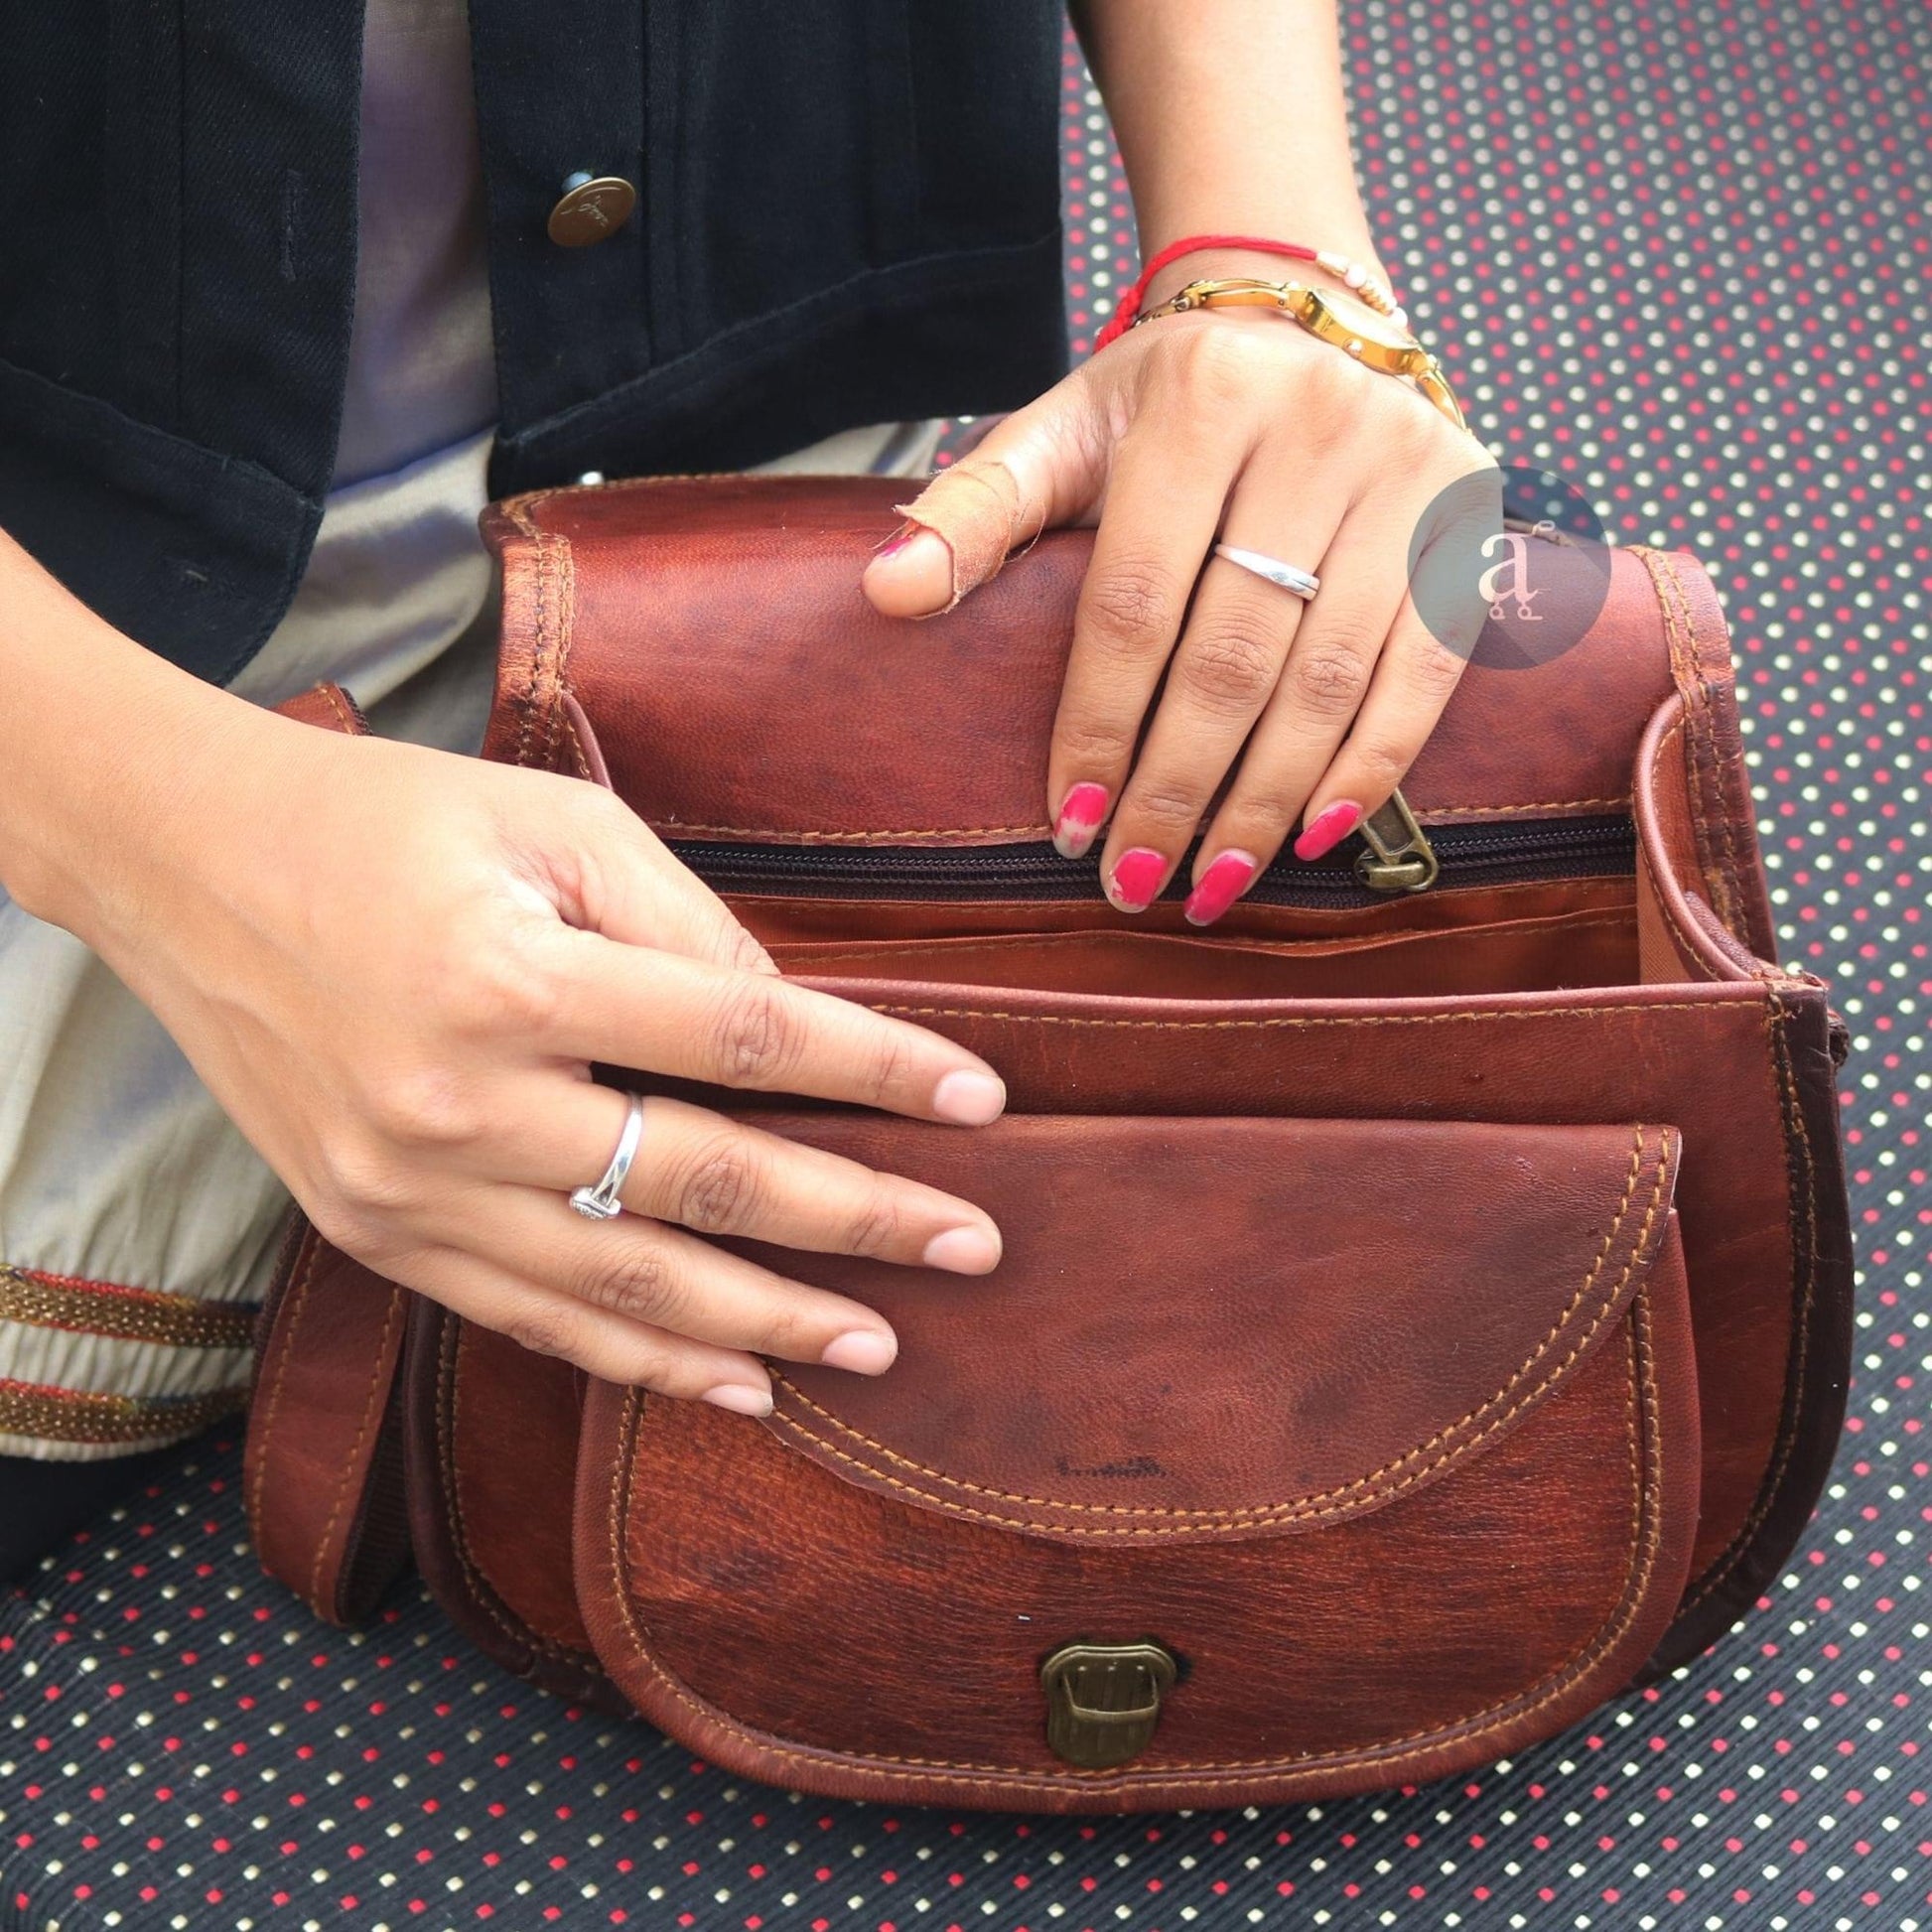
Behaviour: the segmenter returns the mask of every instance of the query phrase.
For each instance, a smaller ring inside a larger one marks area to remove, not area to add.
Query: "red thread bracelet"
[[[1235,249],[1311,262],[1342,275],[1351,289],[1362,282],[1379,282],[1340,257],[1300,244],[1263,237],[1232,235],[1197,235],[1180,238],[1160,251],[1144,268],[1094,342],[1096,351],[1107,346],[1132,327],[1139,316],[1149,284],[1163,270],[1187,254],[1214,249]],[[1383,290],[1379,301],[1393,308],[1393,299]]]
[[[1160,272],[1187,254],[1217,248],[1237,249],[1313,262],[1317,251],[1305,245],[1264,238],[1229,235],[1197,235],[1180,238],[1156,254],[1122,298],[1112,318],[1096,337],[1095,349],[1105,347],[1128,330],[1139,315],[1148,286]]]

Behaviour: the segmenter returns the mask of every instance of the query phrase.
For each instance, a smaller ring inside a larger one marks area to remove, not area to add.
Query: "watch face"
[[[1403,350],[1415,347],[1414,339],[1406,330],[1347,293],[1322,288],[1313,290],[1311,307],[1319,320],[1327,325],[1317,331],[1327,340],[1340,341],[1346,338],[1386,350]]]

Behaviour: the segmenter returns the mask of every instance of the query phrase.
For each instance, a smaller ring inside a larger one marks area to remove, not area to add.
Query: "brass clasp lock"
[[[1356,857],[1356,874],[1368,889],[1383,894],[1412,893],[1426,890],[1439,876],[1439,860],[1422,827],[1399,789],[1357,828],[1368,849]]]
[[[1147,1641],[1130,1644],[1067,1643],[1046,1658],[1039,1672],[1046,1700],[1046,1738],[1050,1748],[1063,1760],[1080,1768],[1101,1769],[1126,1763],[1145,1749],[1154,1736],[1166,1694],[1173,1689],[1178,1671],[1174,1657],[1157,1642]]]

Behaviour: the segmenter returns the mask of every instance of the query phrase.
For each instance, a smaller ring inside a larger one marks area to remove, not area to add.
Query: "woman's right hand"
[[[171,673],[170,700],[194,706],[177,732],[171,778],[110,826],[98,809],[18,897],[78,932],[159,1016],[209,1088],[326,1236],[373,1269],[528,1345],[611,1379],[761,1414],[771,1401],[761,1354],[879,1373],[897,1350],[889,1324],[857,1302],[785,1279],[697,1237],[722,1233],[978,1275],[999,1260],[998,1229],[972,1204],[668,1098],[650,1098],[621,1217],[596,1224],[568,1207],[569,1189],[598,1179],[619,1141],[627,1102],[589,1078],[592,1060],[737,1088],[795,1093],[969,1126],[998,1116],[1005,1088],[983,1061],[931,1033],[786,982],[724,905],[615,797],[587,783],[372,739],[342,738],[256,710]]]

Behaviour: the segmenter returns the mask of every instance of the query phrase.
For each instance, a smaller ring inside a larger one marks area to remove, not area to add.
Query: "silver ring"
[[[642,1137],[643,1119],[643,1099],[637,1092],[626,1094],[628,1109],[615,1153],[601,1179],[593,1186],[580,1186],[569,1195],[569,1205],[584,1217],[602,1221],[615,1218],[623,1211],[619,1194],[632,1165]]]
[[[1218,542],[1212,547],[1215,555],[1270,582],[1305,601],[1312,600],[1319,588],[1319,579],[1313,573],[1259,552]]]

